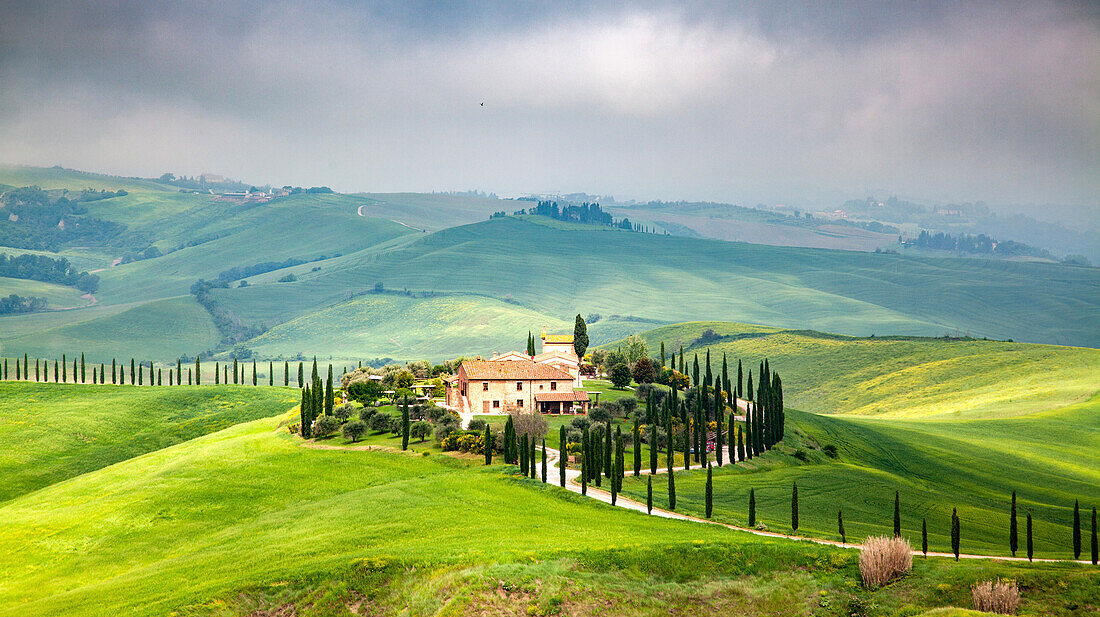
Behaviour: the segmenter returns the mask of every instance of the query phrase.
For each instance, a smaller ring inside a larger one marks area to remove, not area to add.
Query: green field
[[[0,277],[0,297],[6,297],[13,294],[25,297],[43,297],[47,300],[46,310],[65,309],[83,307],[89,305],[89,300],[82,298],[83,292],[72,287],[26,279]]]
[[[0,453],[0,503],[67,479],[246,421],[273,415],[296,403],[298,391],[280,388],[209,387],[149,387],[42,384],[0,381],[0,443],[8,445]]]
[[[665,326],[639,333],[655,357],[663,340],[669,353],[683,345],[689,366],[695,353],[704,357],[709,348],[715,369],[720,371],[721,356],[726,353],[735,374],[737,360],[742,359],[745,370],[755,372],[765,357],[782,374],[787,405],[806,411],[895,417],[951,419],[1003,417],[1030,414],[1086,401],[1100,390],[1100,352],[1093,349],[978,340],[901,337],[856,338],[811,331],[793,331],[754,325],[713,322],[695,322]],[[707,343],[698,342],[708,329],[721,339]]]
[[[860,591],[853,552],[766,538],[619,510],[513,474],[510,467],[470,467],[451,456],[305,449],[273,419],[249,422],[61,482],[0,505],[4,525],[0,530],[0,615],[112,614],[159,615],[176,610],[188,615],[224,615],[298,606],[301,614],[342,615],[358,600],[367,599],[378,611],[429,614],[501,609],[536,612],[557,606],[584,613],[605,605],[614,614],[652,614],[720,607],[752,615],[796,608],[796,614],[844,615],[852,595],[894,610],[908,605],[912,614],[938,606],[967,603],[969,584],[998,575],[1014,576],[1030,586],[1024,605],[1064,611],[1071,604],[1095,602],[1095,573],[1083,567],[918,561],[911,578],[873,594]]]

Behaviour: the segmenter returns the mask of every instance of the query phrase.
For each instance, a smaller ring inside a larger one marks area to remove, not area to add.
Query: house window
[[[494,409],[495,408],[499,408],[500,406],[500,401],[498,400],[494,400],[492,405]]]
[[[489,383],[487,382],[483,382],[483,391],[488,391],[489,389]]]
[[[517,404],[516,402],[517,407],[523,407],[524,405],[524,400],[522,399],[517,399]]]
[[[516,390],[518,391],[522,391],[523,389],[523,382],[521,381],[517,381],[516,384]]]
[[[543,390],[544,389],[544,385],[543,384],[539,384],[539,390]]]
[[[551,383],[550,381],[550,389],[552,390],[556,390],[557,388],[557,383],[552,381]]]

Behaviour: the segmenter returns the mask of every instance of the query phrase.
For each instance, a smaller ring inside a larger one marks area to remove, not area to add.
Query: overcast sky
[[[0,3],[0,162],[54,165],[128,175],[221,173],[255,183],[326,185],[344,191],[491,190],[503,194],[582,191],[625,198],[706,199],[745,204],[813,204],[886,191],[921,200],[1100,205],[1100,4],[853,2],[834,6],[781,3],[509,3],[506,9],[486,3],[333,3],[15,2]]]

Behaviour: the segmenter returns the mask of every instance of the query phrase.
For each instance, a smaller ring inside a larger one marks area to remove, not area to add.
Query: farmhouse
[[[590,402],[588,393],[580,389],[579,360],[573,348],[571,335],[547,335],[544,328],[541,337],[544,352],[534,356],[516,351],[495,355],[489,360],[464,361],[455,375],[446,380],[446,404],[463,412],[485,413],[504,413],[516,409],[532,409],[544,413],[586,413]]]

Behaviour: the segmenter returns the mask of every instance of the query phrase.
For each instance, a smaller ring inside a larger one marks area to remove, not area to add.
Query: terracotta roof
[[[564,335],[553,335],[549,334],[545,336],[544,341],[548,343],[558,343],[556,344],[573,343],[574,341],[574,337],[572,334]]]
[[[572,375],[546,364],[540,364],[526,360],[501,360],[499,361],[465,361],[461,364],[469,380],[572,380]]]
[[[535,400],[538,402],[582,402],[589,401],[588,392],[581,390],[574,390],[570,392],[544,392],[535,394]]]

